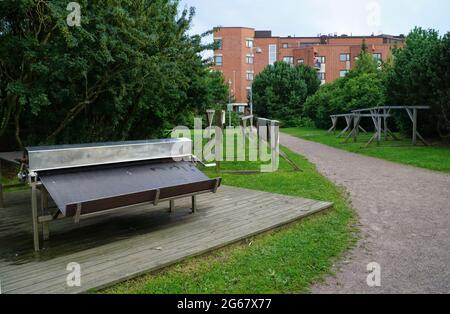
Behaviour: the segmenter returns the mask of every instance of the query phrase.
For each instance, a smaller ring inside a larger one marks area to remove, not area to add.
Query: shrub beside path
[[[344,259],[335,265],[336,276],[331,276],[322,283],[315,284],[311,291],[315,293],[450,293],[450,174],[435,172],[352,153],[287,135],[281,134],[281,144],[305,157],[315,164],[320,172],[339,185],[343,186],[350,194],[353,207],[358,211],[361,232],[361,239],[355,248],[350,251]],[[371,287],[367,285],[367,264],[377,262],[381,267],[381,287]]]

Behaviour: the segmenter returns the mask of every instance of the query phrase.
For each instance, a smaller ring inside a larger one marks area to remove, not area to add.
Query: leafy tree
[[[371,55],[367,51],[367,49],[363,49],[357,60],[353,68],[346,77],[338,79],[332,83],[321,86],[317,93],[309,97],[306,102],[304,108],[304,114],[314,121],[315,125],[320,128],[327,128],[330,124],[330,115],[350,112],[357,109],[374,107],[384,105],[386,100],[385,93],[385,71],[378,69],[378,65]]]
[[[345,82],[345,84],[342,90],[343,94],[344,104],[343,108],[344,112],[350,112],[357,109],[376,107],[381,106],[385,104],[385,97],[384,82],[381,76],[376,73],[362,73],[356,76],[350,76]]]
[[[322,85],[316,93],[307,98],[304,107],[304,115],[314,121],[315,126],[319,128],[325,128],[329,127],[330,121],[330,115],[342,112],[345,102],[343,89],[346,81],[344,78],[340,78],[333,82],[333,83]]]
[[[313,69],[307,66],[303,65],[292,66],[284,62],[277,62],[273,65],[268,65],[255,79],[253,84],[254,106],[255,111],[258,115],[269,118],[278,119],[284,122],[285,125],[292,125],[295,120],[302,117],[304,103],[307,97],[314,94],[320,86],[320,82],[317,76],[317,72]]]
[[[421,121],[420,126],[425,135],[450,138],[450,75],[448,69],[450,65],[450,32],[442,37],[434,30],[425,30],[421,28],[416,28],[407,36],[405,48],[394,51],[394,63],[388,72],[387,82],[388,98],[391,103],[399,105],[419,106],[428,105],[432,108],[430,115],[420,115]],[[399,116],[398,121],[402,130],[409,131],[411,124],[407,116]]]
[[[379,70],[378,69],[378,65],[376,61],[374,60],[372,55],[366,51],[362,50],[362,53],[358,56],[354,66],[347,76],[349,78],[356,77],[362,74],[381,74]]]
[[[200,52],[209,47],[201,44],[202,36],[191,36],[187,34],[195,12],[193,8],[178,11],[178,0],[79,0],[81,7],[81,27],[69,27],[66,22],[68,1],[58,0],[6,0],[0,2],[0,136],[2,142],[10,143],[13,136],[19,147],[28,144],[130,139],[157,136],[165,129],[184,121],[187,116],[206,107],[206,103],[225,101],[228,95],[227,87],[216,74],[210,74],[209,64],[201,59]]]

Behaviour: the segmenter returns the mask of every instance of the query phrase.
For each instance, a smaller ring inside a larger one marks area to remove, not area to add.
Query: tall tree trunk
[[[20,150],[23,150],[23,145],[22,141],[20,137],[20,124],[21,108],[18,108],[16,111],[14,119],[15,121],[15,138],[17,143]]]

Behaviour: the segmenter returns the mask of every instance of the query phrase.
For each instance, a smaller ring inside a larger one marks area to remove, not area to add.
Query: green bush
[[[309,118],[305,117],[301,117],[293,120],[293,123],[295,127],[304,128],[314,128],[315,126],[315,125],[314,121]]]
[[[325,129],[330,127],[330,115],[348,113],[353,110],[380,106],[385,104],[385,75],[383,70],[379,69],[377,64],[369,53],[363,51],[359,57],[354,67],[346,77],[338,79],[332,83],[321,86],[317,92],[313,95],[309,96],[305,103],[303,113],[307,117],[314,121],[316,127]]]
[[[450,32],[441,37],[436,30],[425,30],[421,28],[416,28],[407,36],[405,48],[394,51],[394,62],[387,75],[387,91],[389,102],[397,105],[420,106],[426,105],[431,106],[431,112],[419,115],[419,122],[420,131],[425,135],[443,138],[450,138]],[[411,129],[411,123],[409,117],[405,114],[399,114],[396,119],[401,130],[410,133]]]
[[[294,126],[296,119],[303,117],[303,106],[307,97],[314,94],[320,86],[320,82],[317,76],[317,72],[310,67],[303,65],[292,66],[284,62],[277,62],[273,65],[270,65],[257,76],[253,84],[253,95],[254,109],[255,113],[261,117],[280,120],[284,126]]]
[[[327,128],[330,124],[330,115],[343,112],[346,105],[345,102],[343,89],[345,80],[341,78],[332,83],[321,86],[317,93],[309,97],[306,101],[304,107],[304,115],[312,120],[318,128]]]

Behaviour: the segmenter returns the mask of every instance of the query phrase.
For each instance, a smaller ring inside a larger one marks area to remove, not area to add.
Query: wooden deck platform
[[[294,221],[306,216],[331,207],[332,203],[322,202],[224,186],[217,193],[198,196],[198,213],[190,214],[190,199],[177,201],[174,213],[168,213],[168,203],[163,203],[158,206],[138,206],[83,220],[76,226],[71,218],[55,222],[50,225],[50,240],[44,243],[44,249],[38,253],[33,253],[30,201],[30,193],[26,191],[7,193],[5,197],[6,209],[0,209],[0,277],[1,293],[81,293],[96,288],[104,287],[147,272],[156,270],[195,255],[199,255]],[[66,268],[70,262],[75,262],[81,265],[81,287],[67,287],[66,278],[70,272]]]

